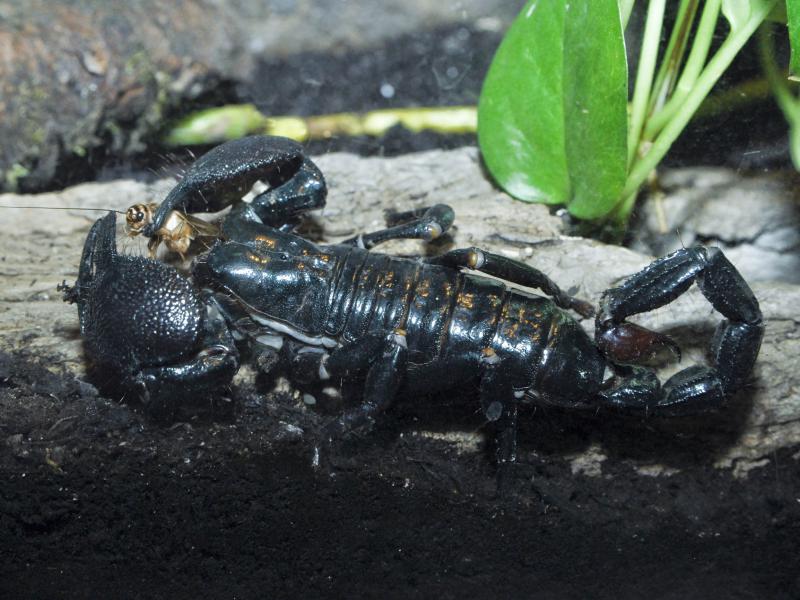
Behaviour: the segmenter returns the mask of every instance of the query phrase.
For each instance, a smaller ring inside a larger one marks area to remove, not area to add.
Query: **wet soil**
[[[233,387],[224,408],[194,407],[170,425],[152,422],[136,408],[103,398],[92,385],[48,371],[31,357],[4,355],[0,359],[0,409],[4,417],[0,455],[0,596],[12,598],[66,598],[297,597],[410,597],[679,598],[796,598],[800,590],[800,473],[790,451],[773,457],[772,464],[741,480],[695,456],[691,437],[676,430],[605,415],[523,414],[519,462],[499,498],[488,447],[459,453],[459,445],[420,432],[483,431],[473,391],[399,405],[373,435],[324,448],[320,467],[311,464],[325,417],[288,391],[265,394],[248,383]],[[602,466],[602,476],[577,472],[568,455],[598,439],[619,454]],[[644,477],[625,461],[670,447],[666,452],[680,473]]]

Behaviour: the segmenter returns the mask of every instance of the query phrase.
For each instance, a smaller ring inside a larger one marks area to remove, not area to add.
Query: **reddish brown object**
[[[605,354],[615,362],[622,364],[656,364],[670,356],[680,361],[680,347],[668,336],[628,322],[616,324],[609,321],[597,334],[596,341]]]

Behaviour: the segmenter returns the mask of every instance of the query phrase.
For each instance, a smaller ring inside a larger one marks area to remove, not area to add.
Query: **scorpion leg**
[[[450,228],[454,220],[454,211],[450,206],[443,204],[438,204],[431,207],[399,213],[387,213],[387,223],[392,225],[385,229],[351,238],[340,243],[354,245],[369,249],[379,244],[394,239],[420,239],[426,241],[430,241],[439,237]]]
[[[301,346],[289,346],[288,359],[292,381],[302,384],[314,384],[334,378],[341,379],[352,377],[361,374],[368,368],[375,356],[381,353],[386,343],[386,335],[374,334],[369,334],[354,341],[346,342],[329,353],[320,347]]]
[[[484,365],[484,369],[480,382],[480,396],[482,408],[487,420],[494,424],[496,436],[497,490],[501,495],[509,468],[516,459],[517,410],[518,405],[511,382],[511,378],[503,368],[502,360],[492,352],[484,355],[481,361]]]
[[[325,435],[330,439],[336,439],[352,430],[371,426],[378,415],[390,406],[402,382],[401,377],[405,373],[407,360],[407,349],[404,331],[398,330],[388,335],[372,334],[335,348],[329,355],[316,351],[298,351],[289,359],[293,380],[307,384],[334,378],[346,378],[366,372],[362,403],[356,407],[348,410],[325,427]]]
[[[425,259],[428,263],[439,264],[456,268],[468,268],[494,276],[516,284],[539,289],[552,298],[556,305],[565,309],[571,309],[586,318],[594,316],[594,308],[590,303],[571,296],[564,292],[548,277],[540,271],[524,263],[473,247],[471,248],[454,250],[433,258]]]
[[[404,336],[393,334],[388,337],[382,353],[376,358],[372,355],[369,360],[374,361],[369,368],[365,382],[363,400],[360,405],[345,412],[326,427],[326,432],[329,436],[334,438],[363,427],[371,427],[377,416],[388,408],[396,396],[407,361],[407,349]]]
[[[758,302],[747,283],[719,249],[697,247],[677,251],[653,263],[618,287],[607,291],[601,301],[601,310],[596,319],[596,337],[598,344],[612,362],[623,362],[620,357],[630,360],[641,349],[650,350],[659,334],[624,322],[626,317],[666,305],[688,289],[694,281],[715,309],[725,317],[716,330],[711,347],[711,367],[691,366],[672,376],[660,389],[652,376],[640,370],[617,386],[601,394],[604,400],[614,403],[645,405],[650,413],[668,416],[693,414],[718,407],[735,391],[745,383],[751,372],[759,350],[764,328]]]

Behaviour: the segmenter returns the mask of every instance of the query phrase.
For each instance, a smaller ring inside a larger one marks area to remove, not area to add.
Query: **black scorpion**
[[[78,304],[81,331],[90,358],[113,369],[120,383],[150,404],[210,393],[229,384],[241,361],[237,345],[247,345],[261,367],[284,363],[295,382],[361,378],[364,399],[328,424],[326,434],[333,438],[369,425],[401,394],[425,393],[476,380],[483,414],[498,430],[497,461],[502,464],[514,459],[518,405],[527,400],[578,408],[607,406],[638,415],[681,416],[717,408],[748,380],[760,347],[764,327],[757,300],[739,273],[717,248],[685,248],[656,261],[602,296],[594,341],[564,309],[589,317],[593,307],[568,295],[536,268],[477,248],[454,250],[432,258],[403,258],[370,252],[371,247],[393,238],[432,240],[450,227],[454,214],[446,204],[394,215],[393,226],[334,245],[317,245],[292,232],[305,212],[324,207],[327,190],[323,175],[297,144],[282,138],[254,136],[221,145],[198,159],[161,205],[143,233],[152,237],[173,209],[188,213],[215,212],[230,206],[214,245],[195,259],[190,280],[163,262],[116,253],[114,213],[97,220],[86,238],[77,283],[64,287],[65,300]],[[695,283],[723,318],[712,341],[710,366],[689,366],[661,385],[652,369],[635,365],[642,357],[670,344],[668,338],[625,321],[627,317],[666,305]],[[248,204],[240,199],[259,179],[271,187]],[[543,290],[549,299],[506,286],[504,282]]]

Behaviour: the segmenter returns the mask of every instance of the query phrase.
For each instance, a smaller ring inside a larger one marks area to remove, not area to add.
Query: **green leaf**
[[[800,76],[800,0],[786,0],[787,23],[791,48],[790,71],[794,76]]]
[[[486,165],[500,186],[513,196],[522,200],[566,205],[572,214],[580,218],[596,218],[607,214],[619,200],[626,176],[627,84],[627,64],[617,1],[567,2],[563,0],[530,0],[510,28],[499,48],[484,82],[478,109],[478,128],[479,142]]]
[[[800,126],[799,128],[800,123],[790,123],[789,135],[790,149],[790,155],[794,166],[796,170],[800,171]]]

